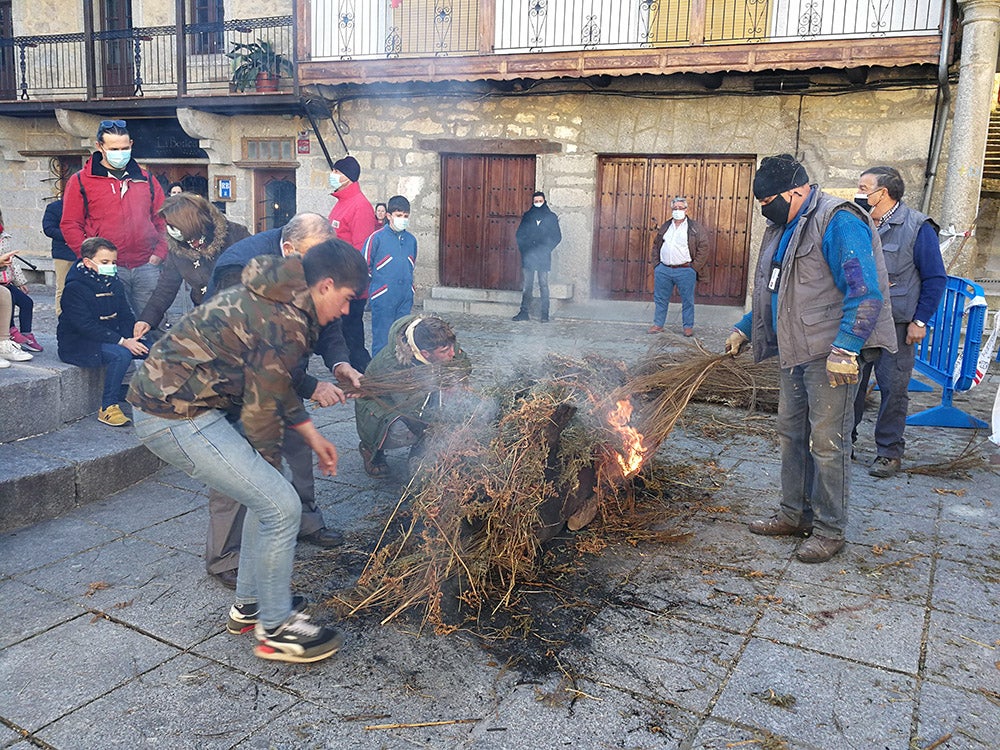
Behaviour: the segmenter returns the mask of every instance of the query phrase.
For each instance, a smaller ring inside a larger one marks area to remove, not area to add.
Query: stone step
[[[9,531],[60,515],[78,506],[100,498],[144,479],[162,463],[139,443],[130,427],[116,428],[99,423],[96,418],[102,392],[103,374],[102,370],[80,368],[60,362],[56,354],[56,342],[53,334],[35,333],[45,351],[34,354],[33,360],[0,370],[0,383],[7,408],[0,411],[0,532]]]

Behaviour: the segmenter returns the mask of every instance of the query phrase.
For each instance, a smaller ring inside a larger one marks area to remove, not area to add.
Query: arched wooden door
[[[256,169],[254,173],[254,217],[255,233],[284,226],[296,212],[296,187],[294,170],[282,169]]]
[[[751,186],[755,163],[754,156],[693,156],[689,157],[601,156],[598,160],[598,195],[592,263],[592,293],[595,298],[646,301],[652,300],[653,281],[652,242],[659,225],[670,217],[670,200],[677,194],[687,198],[691,217],[707,227],[710,237],[710,260],[696,290],[696,303],[741,306],[745,300],[749,259],[751,210],[753,205]]]

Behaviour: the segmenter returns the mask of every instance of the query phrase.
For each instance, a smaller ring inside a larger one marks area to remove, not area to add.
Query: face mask
[[[686,211],[681,209],[674,209],[672,212],[672,218],[677,221],[680,221],[684,219],[686,215]]]
[[[409,223],[409,219],[405,217],[392,217],[392,223],[393,229],[400,232],[406,230]]]
[[[111,151],[105,152],[105,157],[109,165],[114,169],[122,169],[127,165],[131,158],[131,149],[120,151]]]
[[[787,224],[789,217],[790,204],[783,196],[779,194],[769,203],[761,207],[761,214],[767,219],[778,225],[783,225]]]
[[[173,239],[179,242],[183,242],[183,233],[178,229],[170,225],[166,225],[166,230],[167,234]]]
[[[860,207],[867,212],[869,212],[872,210],[872,206],[869,202],[867,194],[857,193],[854,198],[854,203]]]
[[[341,185],[341,181],[339,176],[332,173],[330,173],[328,180],[331,189],[335,190],[339,189]]]
[[[116,276],[117,272],[117,264],[106,264],[102,265],[98,265],[96,268],[97,275],[112,276]]]
[[[535,202],[533,203],[534,207],[539,208],[543,206],[544,205],[544,201],[539,201],[541,202]]]

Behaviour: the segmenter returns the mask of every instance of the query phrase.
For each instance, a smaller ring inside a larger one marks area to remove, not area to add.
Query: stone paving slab
[[[927,747],[947,736],[951,737],[939,747],[967,750],[994,750],[997,746],[997,699],[995,694],[990,698],[980,693],[961,690],[929,682],[923,685],[920,692],[920,709],[916,737],[921,747]]]

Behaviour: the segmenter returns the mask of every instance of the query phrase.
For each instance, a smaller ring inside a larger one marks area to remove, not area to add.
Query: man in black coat
[[[552,252],[562,239],[558,216],[548,207],[544,192],[536,191],[533,195],[533,206],[523,214],[521,221],[516,232],[516,239],[521,256],[523,276],[523,291],[519,313],[512,318],[516,321],[529,321],[529,310],[531,302],[535,276],[537,273],[540,301],[540,322],[549,322],[549,297],[548,274],[551,268],[551,260]]]

